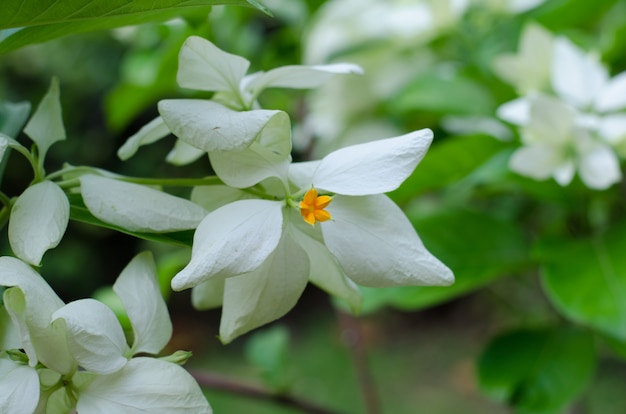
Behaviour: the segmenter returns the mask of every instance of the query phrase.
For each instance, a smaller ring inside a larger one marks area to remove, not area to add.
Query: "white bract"
[[[153,232],[158,233],[194,229],[207,213],[202,207],[185,199],[171,195],[161,191],[137,184],[125,182],[116,179],[94,175],[82,175],[80,179],[82,197],[88,209],[94,216],[107,223],[113,224],[128,230],[140,232]]]
[[[0,382],[8,386],[0,386],[0,400],[4,412],[32,413],[37,412],[70,412],[75,408],[81,413],[120,412],[148,412],[167,413],[177,411],[196,413],[210,413],[211,409],[192,377],[178,365],[154,358],[133,356],[139,353],[157,354],[170,340],[172,329],[166,305],[160,292],[152,256],[148,253],[142,253],[134,258],[122,272],[113,287],[124,305],[133,329],[133,344],[129,348],[121,326],[112,310],[102,303],[91,299],[84,299],[64,304],[38,273],[16,258],[0,257],[0,286],[6,286],[2,301],[10,319],[0,315],[4,325],[8,324],[15,337],[10,341],[3,338],[0,356]]]
[[[39,266],[43,256],[46,251],[57,246],[64,235],[69,219],[69,202],[63,190],[56,184],[50,181],[39,181],[25,190],[17,199],[12,207],[8,231],[9,241],[14,254],[21,259],[35,266]],[[43,174],[43,165],[46,154],[51,145],[66,138],[65,130],[63,124],[58,81],[53,79],[50,87],[24,129],[25,134],[29,136],[37,147],[37,158],[38,164],[36,174]],[[10,137],[2,136],[0,142],[0,155],[4,151],[3,145],[29,152],[22,145]]]
[[[356,65],[344,63],[328,65],[298,66],[285,66],[265,72],[257,72],[246,76],[250,62],[242,57],[224,52],[207,40],[196,36],[190,36],[180,50],[177,80],[181,87],[198,90],[216,92],[212,100],[194,99],[181,99],[161,100],[158,105],[160,117],[151,122],[130,138],[118,152],[119,158],[126,159],[132,156],[139,146],[151,143],[168,135],[170,131],[185,143],[196,150],[177,146],[167,159],[180,164],[191,162],[207,152],[242,150],[248,150],[253,141],[262,141],[276,125],[290,122],[283,111],[258,109],[257,98],[264,89],[275,87],[304,89],[315,88],[337,74],[362,73],[361,68]],[[284,159],[290,158],[290,146],[281,149],[280,156]],[[258,158],[266,154],[254,154]]]
[[[421,130],[398,137],[347,147],[332,153],[319,161],[291,164],[285,175],[277,175],[262,182],[254,191],[265,190],[265,198],[233,201],[211,212],[200,224],[195,232],[191,262],[172,279],[173,290],[181,290],[194,287],[193,298],[195,307],[204,308],[223,305],[220,337],[223,342],[229,342],[237,336],[283,315],[294,306],[309,280],[327,291],[348,301],[354,309],[359,309],[360,297],[355,284],[376,287],[414,285],[447,285],[453,282],[452,272],[428,252],[406,216],[384,193],[396,189],[413,171],[426,152],[432,140],[432,131]],[[210,198],[212,187],[195,189],[194,199]],[[219,193],[225,202],[237,197],[237,190],[220,189]]]

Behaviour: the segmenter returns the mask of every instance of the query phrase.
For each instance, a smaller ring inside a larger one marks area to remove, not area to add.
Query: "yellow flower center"
[[[311,187],[304,196],[303,200],[299,204],[301,214],[306,222],[312,225],[318,222],[323,222],[331,219],[330,213],[324,209],[330,204],[332,197],[324,195],[318,196],[317,190]]]

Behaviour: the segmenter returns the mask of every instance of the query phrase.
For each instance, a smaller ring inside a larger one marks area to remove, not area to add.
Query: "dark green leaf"
[[[212,5],[227,4],[258,7],[266,11],[256,0],[164,0],[148,2],[137,0],[69,0],[65,1],[47,0],[3,0],[2,9],[0,16],[0,29],[22,28],[11,33],[5,32],[5,37],[0,43],[0,53],[5,53],[29,44],[42,42],[70,34],[139,24],[154,21],[163,21],[177,17],[186,12],[208,13]]]
[[[552,303],[566,316],[577,322],[585,324],[616,338],[626,341],[626,267],[626,221],[621,221],[605,234],[594,239],[545,241],[536,247],[538,258],[542,263],[542,272],[544,288]]]
[[[569,327],[559,327],[551,329],[531,330],[520,330],[501,335],[493,340],[481,356],[478,363],[478,373],[480,385],[484,392],[492,398],[516,408],[518,412],[535,413],[560,413],[584,388],[590,380],[594,370],[596,353],[592,335],[584,331]]]
[[[254,365],[259,368],[267,385],[276,391],[284,391],[289,383],[288,379],[285,372],[287,367],[286,355],[289,344],[289,334],[287,330],[284,326],[278,325],[254,333],[246,344],[245,350],[247,359]]]
[[[604,15],[618,0],[597,0],[593,2],[586,2],[575,0],[553,0],[546,3],[529,14],[539,22],[539,23],[553,31],[560,31],[578,26],[585,25],[593,26],[597,21],[602,19]]]
[[[471,135],[446,138],[443,142],[434,144],[411,176],[396,190],[389,194],[392,199],[400,204],[409,201],[417,195],[426,191],[440,188],[463,178],[487,161],[506,145],[492,137],[484,135]]]
[[[426,111],[450,115],[454,114],[463,115],[492,115],[495,109],[495,102],[488,90],[478,83],[470,79],[457,74],[450,74],[440,70],[423,74],[418,77],[397,95],[390,100],[393,111],[404,113],[415,111]]]
[[[390,299],[391,305],[404,309],[415,310],[443,302],[475,290],[488,284],[497,278],[508,275],[524,266],[528,261],[528,248],[520,227],[515,223],[495,218],[489,214],[459,210],[442,212],[429,217],[410,217],[427,248],[455,273],[455,284],[447,287],[411,287],[399,288]]]

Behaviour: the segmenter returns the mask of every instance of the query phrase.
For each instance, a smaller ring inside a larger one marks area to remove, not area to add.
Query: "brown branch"
[[[272,402],[313,414],[340,414],[339,412],[330,410],[326,408],[318,406],[311,402],[294,397],[282,394],[277,394],[261,386],[242,383],[242,382],[213,373],[203,372],[196,370],[188,370],[201,387],[213,390],[217,390],[254,399]]]
[[[356,317],[352,315],[337,309],[337,315],[344,342],[350,353],[356,373],[367,414],[381,414],[381,407],[373,377],[369,369],[366,352],[366,346],[363,340],[362,330]]]

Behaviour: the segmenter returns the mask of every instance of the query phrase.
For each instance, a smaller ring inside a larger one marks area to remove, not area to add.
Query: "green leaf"
[[[248,360],[261,370],[262,375],[267,385],[276,391],[284,391],[289,383],[286,373],[287,365],[286,357],[289,344],[289,334],[286,328],[281,325],[277,325],[270,328],[255,332],[246,344],[245,353]]]
[[[166,233],[154,233],[134,232],[102,221],[93,216],[89,211],[82,200],[81,196],[77,194],[72,194],[67,196],[70,202],[70,219],[80,222],[117,231],[118,232],[130,235],[134,237],[150,241],[154,241],[182,246],[192,247],[193,238],[193,230],[181,231]]]
[[[257,7],[263,11],[269,13],[257,0],[163,0],[150,2],[138,0],[70,0],[63,1],[49,0],[3,0],[2,7],[3,11],[0,15],[0,29],[19,28],[23,29],[4,33],[6,37],[0,43],[0,53],[5,53],[29,44],[42,42],[70,34],[139,24],[154,21],[164,21],[177,17],[186,12],[208,13],[212,5],[227,4]],[[0,40],[3,37],[0,31]]]
[[[592,2],[583,2],[575,0],[558,0],[547,2],[529,15],[539,23],[552,31],[556,32],[582,26],[594,27],[595,23],[603,20],[605,14],[611,7],[617,3],[617,0],[599,0]]]
[[[42,99],[35,112],[24,129],[24,133],[26,134],[36,143],[39,150],[39,158],[44,159],[49,147],[56,142],[61,141],[66,139],[66,134],[63,122],[60,98],[59,82],[57,78],[53,78],[48,91]]]
[[[626,270],[626,220],[616,224],[605,234],[593,239],[544,241],[535,248],[542,263],[542,278],[545,291],[555,307],[567,317],[577,322],[582,323],[623,341],[626,339]]]
[[[512,222],[498,219],[487,213],[481,213],[462,210],[442,211],[430,217],[415,217],[410,211],[408,214],[428,250],[449,267],[455,275],[455,283],[447,287],[405,287],[389,289],[362,289],[364,300],[363,306],[366,312],[386,304],[405,310],[417,310],[443,302],[478,289],[497,279],[523,267],[528,261],[528,248],[520,227]]]
[[[505,144],[487,135],[468,135],[448,138],[442,142],[433,145],[410,177],[396,190],[388,194],[395,202],[401,204],[410,200],[419,194],[429,190],[437,189],[458,181],[482,165],[503,148]]]
[[[494,339],[487,347],[478,362],[478,375],[481,388],[491,398],[516,408],[518,412],[533,413],[560,413],[584,388],[590,380],[594,371],[596,354],[592,334],[572,327],[557,327],[533,330],[523,329],[504,334]]]
[[[450,74],[443,70],[438,70],[421,74],[398,94],[390,100],[392,110],[396,112],[405,113],[413,111],[426,111],[449,115],[492,115],[495,109],[495,102],[488,90],[478,83],[457,73]]]

